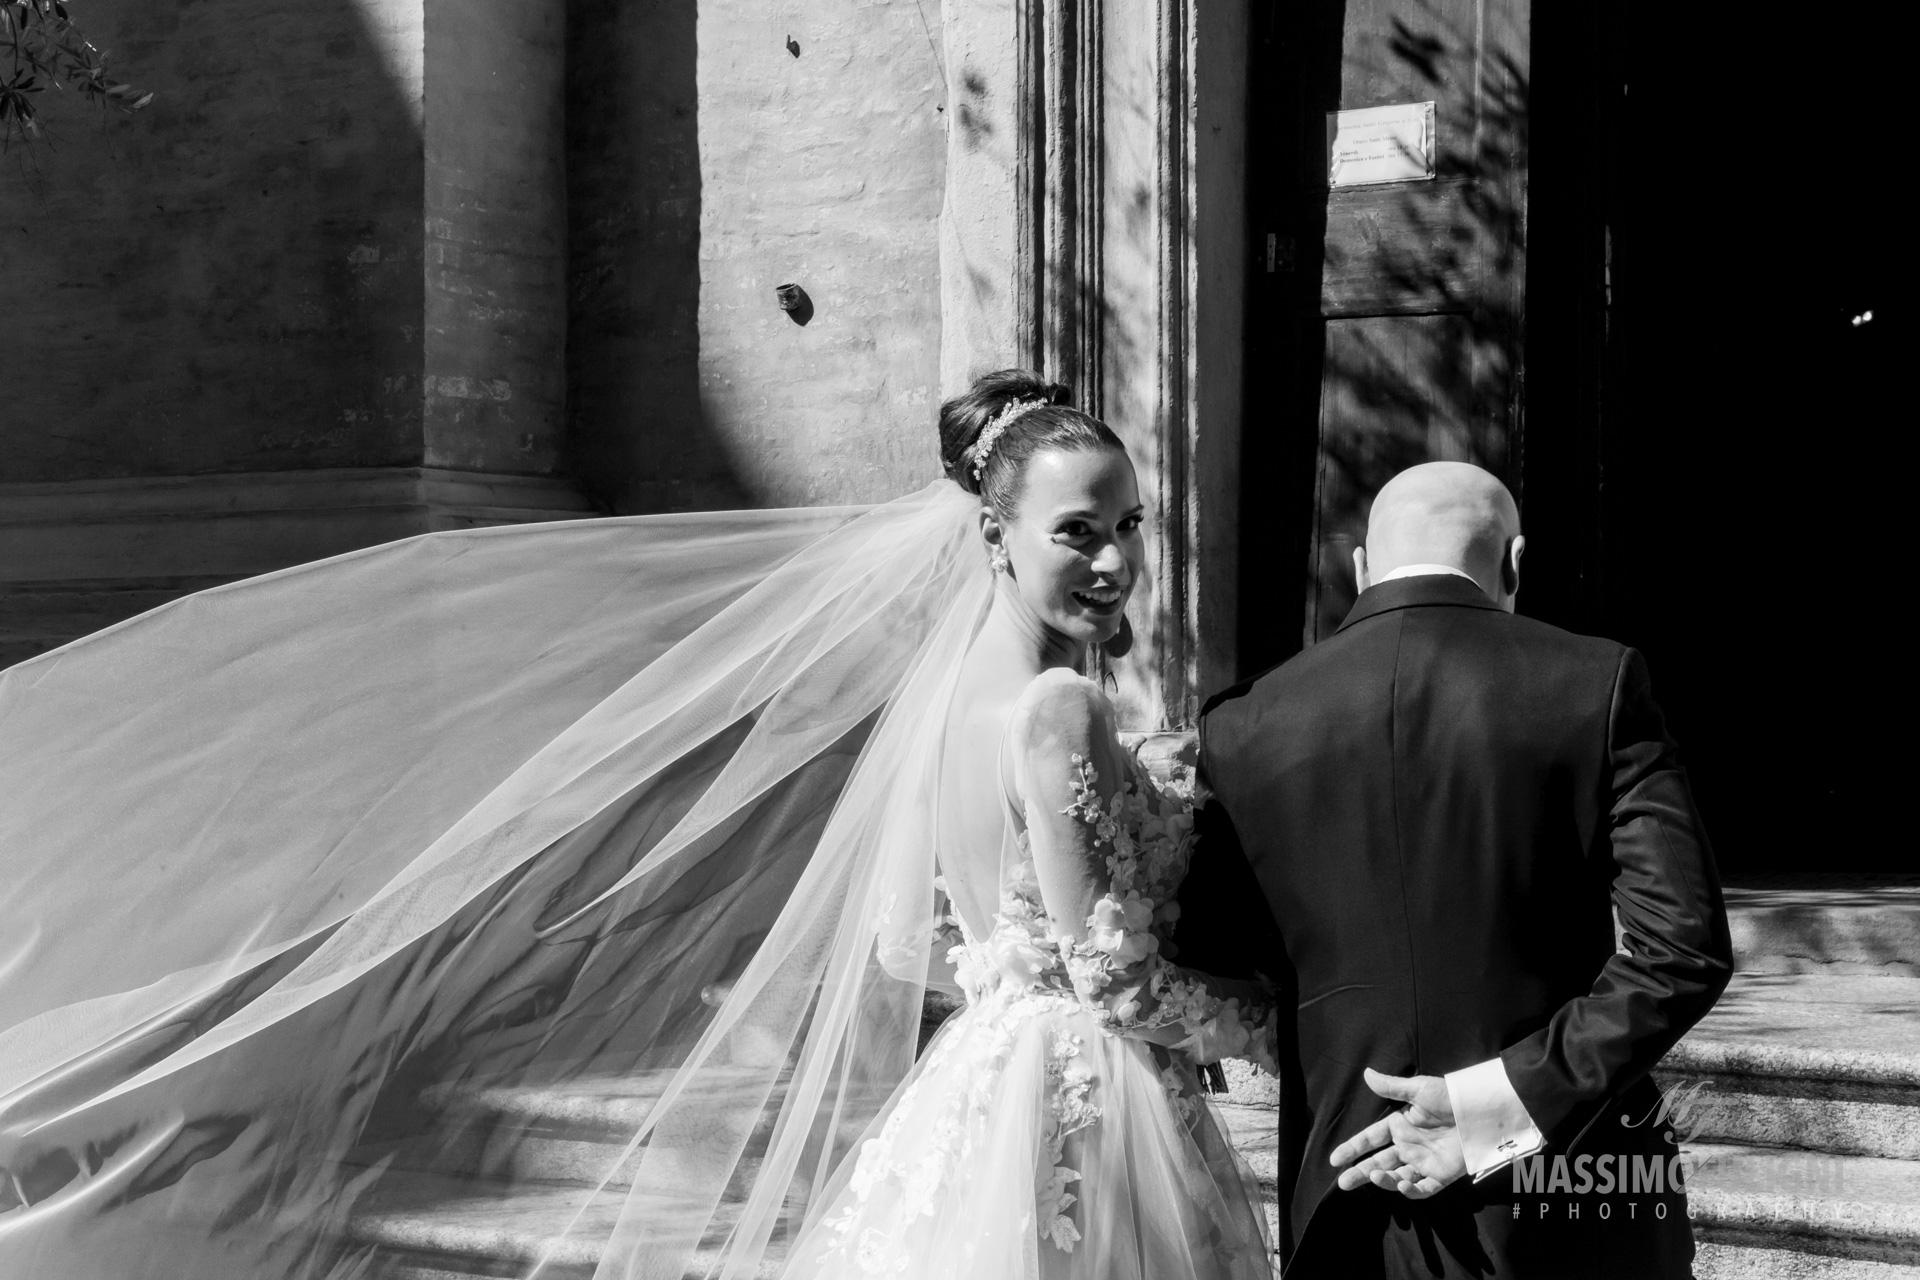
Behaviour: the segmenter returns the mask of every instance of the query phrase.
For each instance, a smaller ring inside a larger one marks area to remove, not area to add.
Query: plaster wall
[[[102,117],[61,101],[47,114],[62,129],[51,145],[12,155],[0,184],[0,216],[16,233],[0,239],[0,284],[16,341],[7,353],[0,483],[416,464],[495,473],[546,474],[556,467],[564,425],[565,201],[562,144],[565,0],[212,0],[203,4],[98,0],[80,10],[89,34],[154,102],[134,118]]]
[[[882,500],[936,477],[933,424],[940,392],[940,222],[948,117],[937,4],[863,0],[583,2],[571,14],[569,111],[571,464],[581,481],[617,511]],[[777,306],[776,286],[797,283],[811,299],[812,317],[802,326]]]
[[[0,286],[12,325],[0,430],[0,483],[404,465],[526,474],[566,471],[613,510],[864,501],[911,489],[935,475],[932,425],[940,385],[940,215],[948,139],[940,5],[818,0],[769,7],[744,0],[91,0],[88,30],[156,100],[139,116],[104,121],[65,111],[58,153],[13,158],[0,191]],[[802,326],[777,307],[776,285],[805,288],[814,312]]]
[[[1019,83],[1018,35],[1021,17],[1013,0],[948,0],[942,37],[953,97],[947,149],[947,175],[940,229],[941,271],[945,308],[942,338],[941,379],[945,396],[961,392],[978,374],[1021,363],[1023,328],[1031,329],[1032,300],[1021,279],[1033,264],[1023,259]]]

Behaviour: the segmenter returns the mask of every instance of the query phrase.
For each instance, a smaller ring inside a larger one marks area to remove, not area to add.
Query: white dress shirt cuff
[[[1518,1159],[1533,1155],[1543,1147],[1544,1140],[1510,1082],[1499,1057],[1444,1076],[1468,1171],[1477,1182]]]

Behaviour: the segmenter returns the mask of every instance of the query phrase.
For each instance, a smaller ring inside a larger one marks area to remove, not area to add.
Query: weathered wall
[[[565,199],[562,144],[565,0],[217,0],[202,4],[93,0],[78,15],[131,79],[157,96],[142,114],[104,121],[64,107],[60,143],[0,179],[0,217],[20,230],[0,246],[0,280],[15,342],[8,354],[0,480],[46,480],[409,464],[532,475],[554,470],[564,427]]]
[[[701,6],[701,399],[751,493],[768,503],[795,504],[882,498],[921,484],[935,475],[933,421],[938,399],[940,302],[937,229],[943,188],[945,91],[924,7],[885,0],[795,0],[770,7],[761,0],[711,0]],[[806,289],[816,311],[809,324],[797,325],[775,306],[775,287],[789,281]]]
[[[1012,0],[975,0],[947,5],[942,41],[953,94],[946,161],[947,181],[940,228],[943,301],[942,394],[957,394],[981,373],[1021,363],[1024,344],[1031,348],[1032,287],[1022,281],[1032,267],[1022,219],[1034,214],[1021,203],[1019,8]]]
[[[409,463],[421,461],[419,380],[422,334],[419,7],[396,0],[220,0],[210,3],[92,0],[76,14],[131,79],[157,96],[142,114],[104,121],[64,102],[48,116],[60,129],[56,150],[5,155],[0,192],[0,313],[7,316],[7,339],[0,351],[0,482]]]
[[[79,16],[155,102],[132,121],[60,114],[60,143],[0,178],[0,314],[10,323],[0,351],[0,663],[30,655],[194,589],[433,529],[577,517],[590,505],[553,472],[564,432],[565,210],[562,149],[565,0],[87,0]]]
[[[870,0],[720,0],[584,1],[571,13],[569,115],[571,461],[581,479],[618,510],[879,500],[934,477],[933,421],[939,386],[940,308],[938,221],[943,189],[946,114],[935,8]],[[776,306],[775,287],[800,284],[815,310],[803,327]]]

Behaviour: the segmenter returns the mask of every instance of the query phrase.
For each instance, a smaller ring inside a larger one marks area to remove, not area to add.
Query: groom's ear
[[[1515,535],[1507,544],[1500,568],[1500,575],[1502,591],[1507,598],[1508,607],[1512,608],[1512,599],[1518,593],[1520,578],[1520,563],[1526,544],[1525,535]]]
[[[1369,569],[1367,553],[1364,544],[1354,547],[1353,553],[1356,587],[1356,594],[1363,593],[1373,585]]]

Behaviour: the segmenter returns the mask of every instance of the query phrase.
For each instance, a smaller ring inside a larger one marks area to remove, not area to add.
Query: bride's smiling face
[[[1108,448],[1073,450],[1048,449],[1035,455],[1024,469],[1015,511],[1003,522],[988,508],[981,517],[988,545],[1005,549],[1008,567],[1005,576],[1028,612],[1048,630],[1079,644],[1105,643],[1118,633],[1126,605],[1144,567],[1143,511],[1134,470],[1124,451]]]

